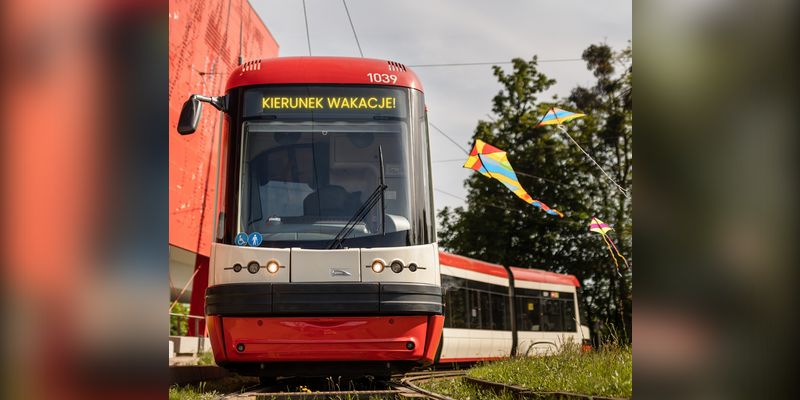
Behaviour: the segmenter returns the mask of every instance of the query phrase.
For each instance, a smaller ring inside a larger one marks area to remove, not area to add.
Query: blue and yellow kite
[[[564,122],[574,119],[583,117],[586,115],[582,113],[576,113],[554,107],[551,107],[535,127],[546,125],[560,125]]]
[[[540,208],[548,214],[558,216],[563,218],[563,213],[551,208],[540,201],[532,198],[521,186],[515,173],[508,160],[507,153],[497,148],[478,139],[469,155],[464,167],[475,170],[488,177],[493,178],[501,182],[510,190],[520,198],[526,202]]]

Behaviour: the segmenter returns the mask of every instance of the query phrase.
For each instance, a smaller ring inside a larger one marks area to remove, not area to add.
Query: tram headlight
[[[260,270],[260,266],[258,262],[254,261],[251,261],[248,265],[247,267],[248,271],[252,274],[256,274]]]
[[[384,261],[379,259],[375,259],[372,263],[371,265],[371,269],[376,273],[380,273],[381,272],[385,269],[385,265]]]
[[[266,268],[268,272],[273,274],[278,272],[280,266],[278,262],[274,260],[271,260],[267,263]]]
[[[393,260],[390,267],[391,269],[394,273],[401,273],[404,267],[403,261],[395,259],[397,260]]]

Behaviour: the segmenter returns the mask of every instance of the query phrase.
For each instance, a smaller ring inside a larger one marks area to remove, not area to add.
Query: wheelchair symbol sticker
[[[250,246],[257,247],[262,243],[263,239],[262,235],[257,232],[253,232],[255,233],[252,233],[248,236],[247,241]]]
[[[247,246],[249,242],[248,240],[248,236],[245,232],[240,232],[236,237],[234,241],[235,244],[239,246]]]

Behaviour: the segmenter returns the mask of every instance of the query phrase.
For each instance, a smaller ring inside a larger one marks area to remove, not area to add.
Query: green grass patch
[[[213,353],[211,352],[203,352],[198,356],[198,360],[197,365],[216,365],[214,359]]]
[[[246,388],[251,387],[258,384],[258,378],[250,377],[246,377],[234,374],[230,376],[219,379],[201,382],[196,384],[182,385],[184,386],[174,385],[169,388],[169,400],[205,400],[216,399],[226,393],[242,392]]]
[[[447,396],[454,399],[465,400],[514,400],[514,398],[509,392],[502,395],[498,395],[491,391],[486,391],[478,389],[464,382],[463,378],[457,377],[452,378],[428,381],[419,383],[418,386],[429,391]]]
[[[632,356],[630,347],[608,345],[583,354],[572,346],[565,346],[563,350],[557,354],[539,357],[523,357],[483,364],[468,370],[467,375],[476,378],[501,383],[522,386],[535,391],[552,391],[569,392],[587,395],[630,398],[632,394]]]
[[[169,400],[211,400],[216,399],[222,395],[215,390],[205,391],[205,385],[201,384],[197,386],[173,386],[169,388]]]

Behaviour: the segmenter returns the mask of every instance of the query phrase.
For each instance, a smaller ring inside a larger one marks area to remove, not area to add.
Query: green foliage
[[[617,52],[603,44],[589,46],[582,56],[597,80],[593,87],[575,87],[567,98],[544,101],[538,98],[556,82],[539,71],[536,56],[529,61],[515,58],[509,73],[496,65],[493,72],[502,88],[492,101],[495,120],[478,122],[472,140],[481,139],[506,151],[522,185],[533,197],[565,213],[563,220],[550,216],[517,198],[499,182],[475,173],[464,182],[468,191],[466,207],[444,208],[438,214],[440,225],[439,238],[441,247],[459,254],[501,264],[543,269],[573,274],[580,280],[584,289],[582,305],[588,312],[589,320],[582,323],[590,326],[596,343],[603,342],[613,332],[624,342],[630,342],[631,302],[631,271],[623,270],[620,278],[601,237],[588,231],[589,218],[596,216],[616,229],[610,234],[622,253],[632,262],[632,204],[565,135],[553,127],[534,127],[548,108],[554,106],[585,113],[587,117],[566,123],[570,133],[616,181],[629,190],[632,184],[632,54],[630,48]]]
[[[186,335],[188,331],[188,317],[184,316],[189,314],[189,309],[187,305],[182,303],[177,303],[173,309],[172,309],[171,313],[185,315],[183,316],[178,316],[170,315],[170,336],[177,336]]]

